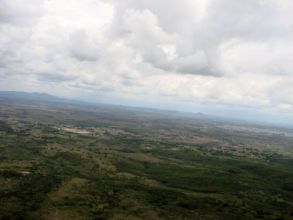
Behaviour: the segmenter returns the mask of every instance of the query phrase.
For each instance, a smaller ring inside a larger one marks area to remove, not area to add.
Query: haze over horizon
[[[253,120],[293,124],[293,44],[291,43],[293,35],[293,2],[289,0],[246,0],[242,1],[224,0],[162,0],[158,1],[152,0],[86,0],[82,1],[72,0],[1,0],[0,8],[0,90],[12,91],[43,92],[58,96],[94,102],[169,109],[202,113]]]

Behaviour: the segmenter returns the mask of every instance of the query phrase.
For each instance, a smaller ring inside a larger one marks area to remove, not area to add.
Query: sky
[[[36,92],[44,92],[63,97],[82,99],[87,101],[188,111],[228,117],[286,123],[293,123],[293,0],[287,0],[152,0],[0,0],[0,90]]]

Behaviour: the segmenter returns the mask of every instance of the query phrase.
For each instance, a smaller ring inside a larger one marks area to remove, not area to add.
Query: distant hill
[[[59,101],[65,101],[65,99],[57,98],[59,97],[54,96],[44,93],[35,93],[37,92],[32,93],[13,91],[0,91],[0,99],[8,99],[21,100],[40,101],[49,101],[54,102]]]
[[[73,105],[75,106],[79,106],[88,110],[93,109],[103,109],[106,111],[120,111],[127,112],[130,114],[142,113],[158,115],[175,116],[192,118],[205,119],[209,117],[208,115],[199,112],[197,113],[187,112],[183,112],[171,110],[166,110],[150,108],[142,107],[132,107],[120,105],[110,104],[92,103],[79,100],[75,100],[57,97],[46,93],[42,93],[34,92],[33,93],[14,91],[0,91],[0,102],[2,101],[22,104],[26,104],[30,103],[35,104],[41,104],[59,106],[65,106],[69,107]]]

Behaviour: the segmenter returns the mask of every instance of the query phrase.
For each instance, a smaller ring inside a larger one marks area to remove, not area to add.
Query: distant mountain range
[[[79,100],[75,100],[57,97],[46,93],[42,93],[34,92],[33,93],[14,91],[0,91],[0,102],[3,101],[22,103],[26,103],[43,104],[61,104],[78,105],[94,107],[112,108],[124,110],[137,111],[146,112],[155,114],[159,114],[161,113],[165,114],[178,115],[190,117],[203,118],[207,118],[208,116],[202,113],[197,113],[183,112],[171,110],[164,110],[151,108],[141,107],[132,107],[119,105],[109,104],[94,103],[86,102]]]
[[[54,102],[58,101],[58,102],[62,101],[66,101],[66,99],[64,99],[54,96],[50,95],[46,93],[35,93],[37,92],[32,93],[13,91],[0,91],[0,99],[10,99],[21,100],[40,101],[49,101]]]
[[[130,114],[143,113],[159,115],[176,116],[191,118],[195,118],[205,120],[228,122],[234,122],[244,124],[253,124],[269,126],[278,126],[284,127],[284,124],[260,122],[253,121],[240,119],[234,119],[221,117],[208,115],[200,112],[184,112],[173,110],[165,110],[152,108],[142,107],[133,107],[120,105],[89,102],[86,101],[62,98],[45,93],[41,93],[35,92],[31,93],[27,92],[11,91],[0,91],[0,106],[2,102],[10,102],[16,104],[27,104],[42,105],[56,106],[70,108],[79,106],[80,108],[85,110],[102,109],[105,111],[122,111],[127,112]],[[286,128],[293,128],[291,123],[285,125]]]

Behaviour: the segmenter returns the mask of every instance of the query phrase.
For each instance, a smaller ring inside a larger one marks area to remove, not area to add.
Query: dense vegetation
[[[169,112],[155,112],[151,110],[128,109],[110,106],[87,106],[66,104],[22,103],[1,100],[0,111],[0,219],[158,219],[255,219],[288,220],[293,218],[293,132],[288,129],[272,128],[220,121]]]

